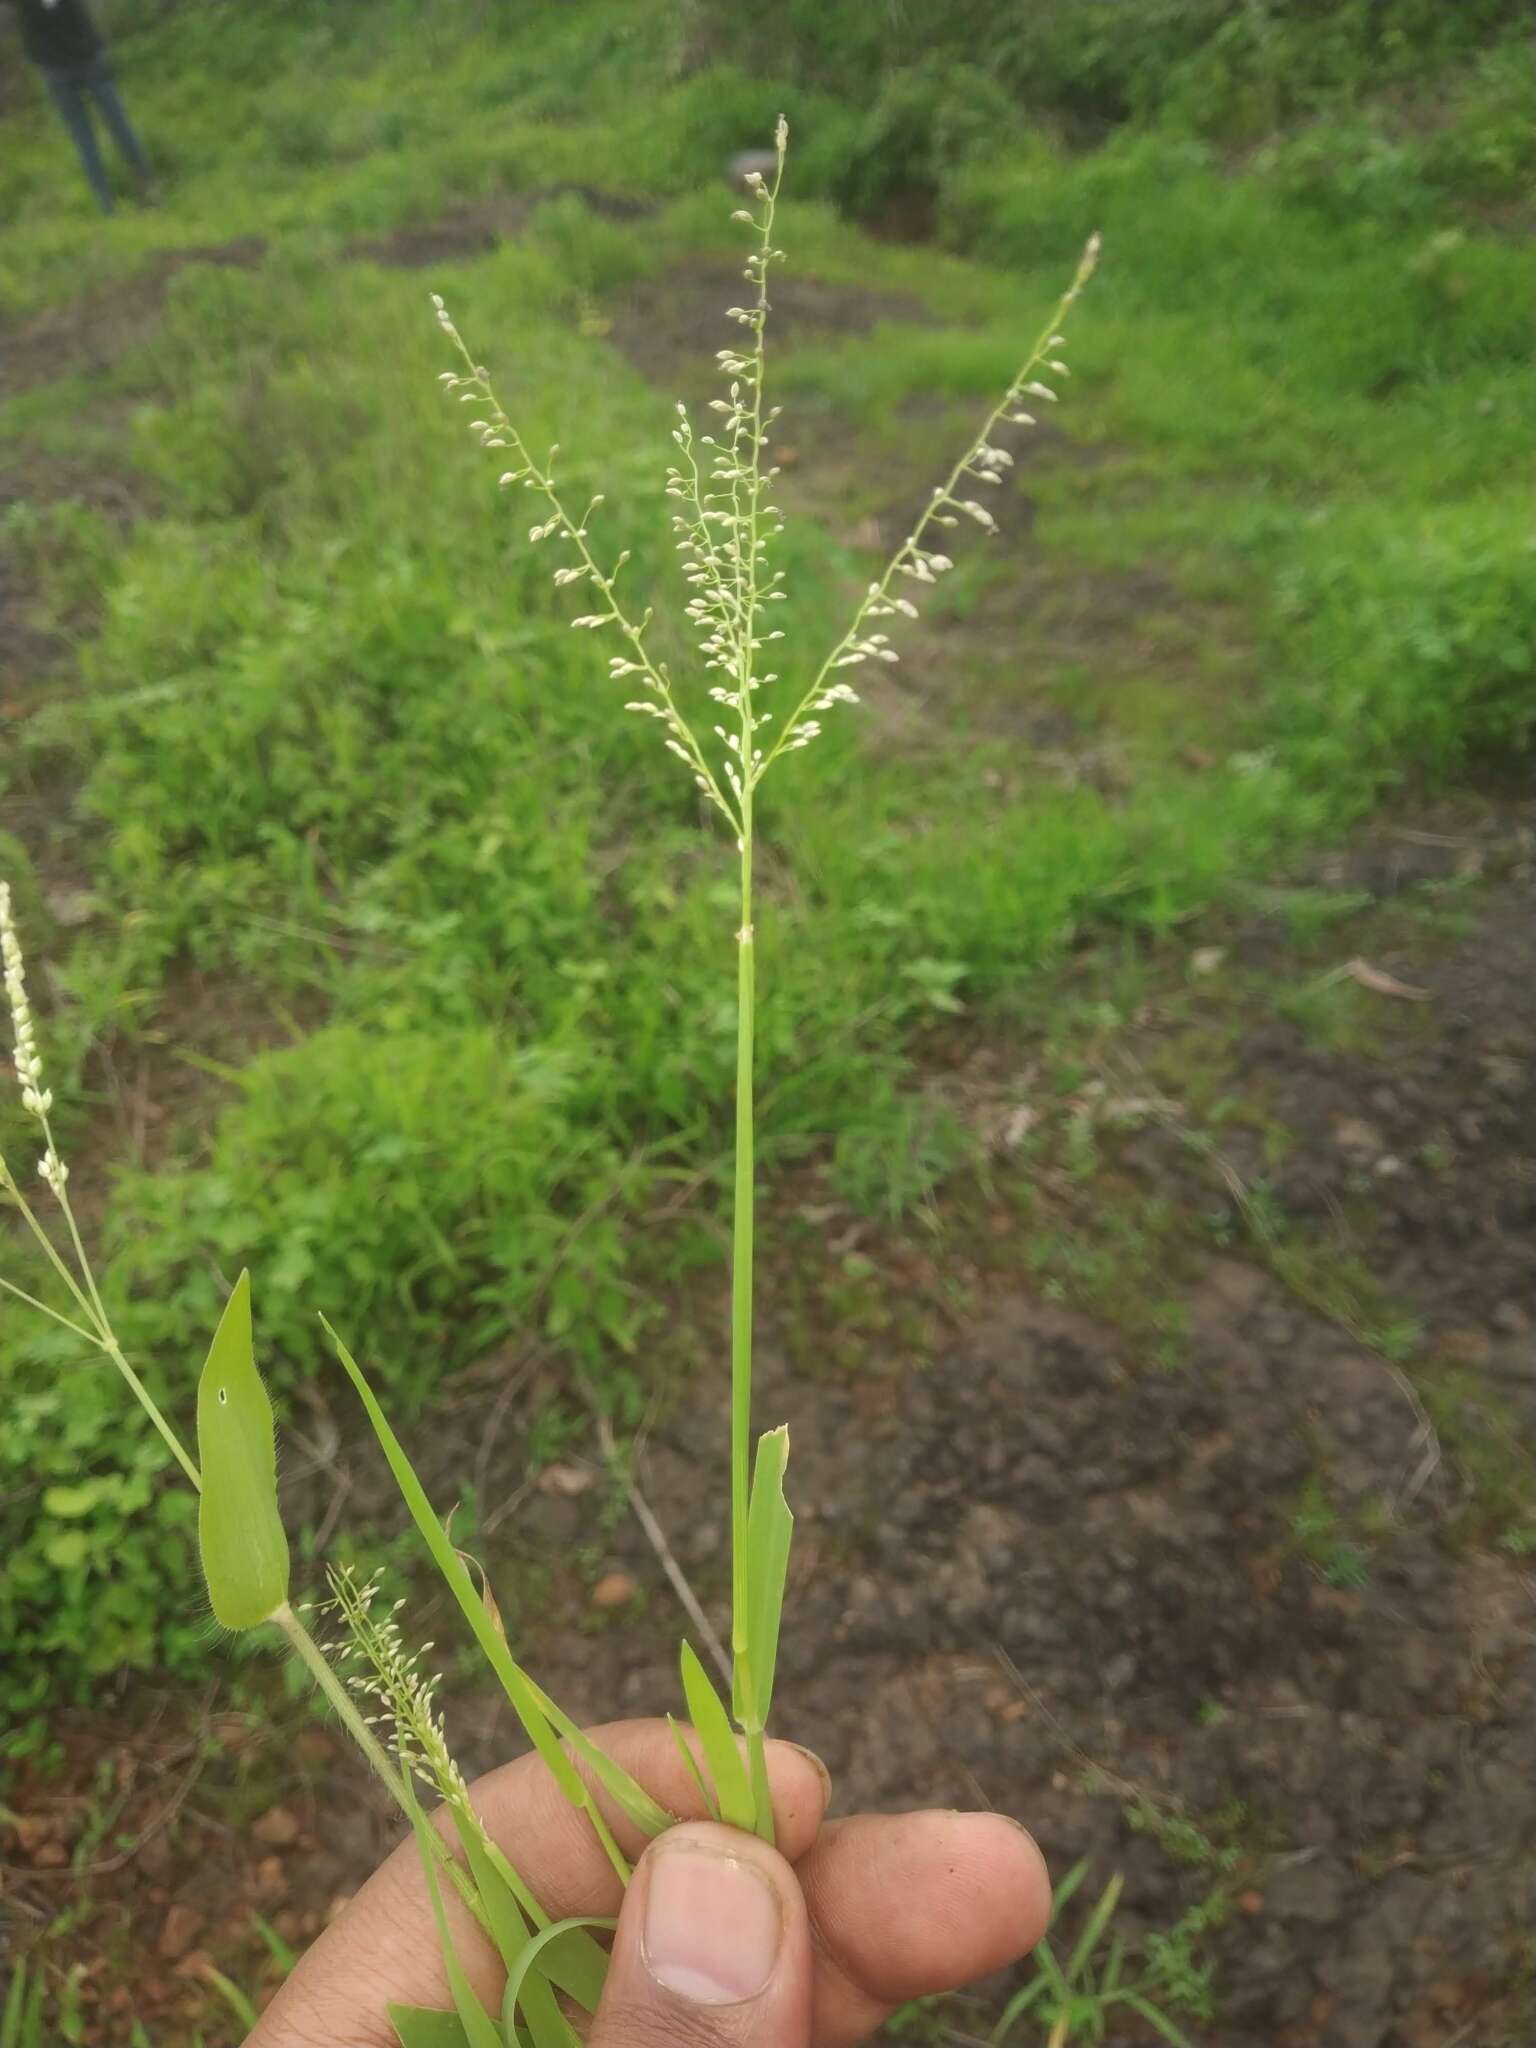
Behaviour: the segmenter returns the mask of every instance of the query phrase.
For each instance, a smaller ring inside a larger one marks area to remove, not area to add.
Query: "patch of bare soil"
[[[1164,1929],[1212,1885],[1210,1871],[1187,1873],[1126,1820],[1126,1806],[1188,1816],[1220,1835],[1219,1815],[1235,1816],[1244,1902],[1220,1937],[1224,2048],[1419,2048],[1492,2003],[1536,1910],[1536,1735],[1527,1706],[1536,1671],[1536,1606],[1528,1574],[1511,1560],[1455,1556],[1438,1544],[1435,1505],[1406,1497],[1421,1456],[1417,1416],[1386,1368],[1245,1263],[1216,1261],[1193,1292],[1191,1361],[1176,1378],[1150,1371],[1103,1325],[1012,1291],[1000,1293],[926,1370],[844,1385],[794,1376],[770,1349],[763,1363],[761,1415],[791,1422],[800,1546],[781,1680],[781,1726],[827,1758],[842,1807],[991,1803],[1028,1821],[1059,1874],[1082,1854],[1127,1875],[1123,1930]],[[1367,1589],[1335,1589],[1286,1541],[1289,1509],[1321,1456],[1348,1470],[1351,1486],[1404,1504],[1402,1523]],[[541,1669],[575,1712],[651,1711],[672,1692],[672,1656],[655,1624],[591,1636],[566,1628],[542,1644]],[[691,1575],[718,1575],[721,1406],[708,1403],[652,1440],[643,1481]],[[553,1552],[574,1540],[586,1513],[538,1495],[525,1528]],[[612,1557],[669,1614],[665,1586],[640,1537],[625,1530]],[[507,1737],[500,1723],[479,1748],[488,1762]]]
[[[151,333],[159,317],[166,287],[177,273],[192,264],[247,268],[261,264],[267,245],[261,237],[243,237],[218,245],[193,246],[161,252],[147,269],[126,282],[83,297],[0,332],[0,401],[70,372],[105,370]]]
[[[500,195],[438,216],[434,221],[397,229],[384,236],[355,238],[344,251],[348,257],[390,267],[414,269],[489,253],[501,242],[521,235],[538,206],[567,195],[579,197],[592,212],[608,220],[628,222],[646,218],[656,210],[652,200],[607,192],[580,183],[563,181],[521,192]]]
[[[1536,1275],[1536,1006],[1536,807],[1525,801],[1478,805],[1462,799],[1378,825],[1315,869],[1315,880],[1371,898],[1374,908],[1328,943],[1338,965],[1295,975],[1300,985],[1363,973],[1372,1026],[1363,1048],[1328,1045],[1277,1008],[1249,1018],[1232,1054],[1232,1084],[1262,1100],[1289,1142],[1277,1159],[1264,1160],[1258,1139],[1223,1138],[1223,1151],[1244,1178],[1266,1179],[1288,1220],[1336,1233],[1387,1293],[1418,1310],[1434,1339],[1520,1383],[1531,1416],[1536,1417]],[[1273,918],[1252,921],[1233,934],[1222,972],[1288,973],[1294,952]],[[1433,883],[1481,884],[1474,893],[1439,897],[1443,912],[1465,902],[1467,931],[1448,937],[1431,922],[1391,919],[1394,906]],[[1167,1140],[1150,1132],[1138,1143],[1150,1171],[1167,1171]]]
[[[742,303],[745,286],[740,261],[697,258],[630,290],[611,308],[611,340],[645,377],[669,388],[695,388],[702,378],[714,384],[714,352],[739,340],[741,328],[726,318],[727,308]],[[910,296],[804,276],[775,274],[772,287],[772,329],[775,345],[785,347],[866,333],[884,321],[925,322],[931,316]]]

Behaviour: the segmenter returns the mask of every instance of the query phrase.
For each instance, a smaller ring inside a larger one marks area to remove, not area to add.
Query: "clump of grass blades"
[[[771,567],[771,544],[782,530],[768,454],[777,410],[767,402],[765,345],[773,267],[784,259],[772,238],[788,135],[780,121],[773,179],[756,176],[736,220],[750,231],[746,304],[729,309],[741,338],[718,355],[727,395],[714,402],[715,431],[699,432],[680,405],[667,481],[709,725],[703,730],[649,636],[652,615],[620,591],[625,554],[604,567],[589,531],[600,497],[575,516],[555,476],[556,449],[537,457],[497,398],[489,373],[469,351],[440,297],[433,305],[460,363],[441,378],[448,393],[474,409],[473,434],[508,464],[501,481],[538,501],[529,540],[560,552],[554,583],[578,589],[590,607],[572,625],[617,640],[608,675],[635,692],[624,708],[652,721],[734,843],[738,868],[736,1130],[732,1267],[730,1473],[732,1608],[729,1704],[688,1642],[681,1644],[681,1685],[699,1750],[674,1731],[711,1814],[773,1840],[765,1751],[792,1530],[784,1486],[789,1434],[780,1427],[752,1443],[755,797],[766,775],[819,737],[824,716],[859,701],[848,673],[897,658],[884,622],[917,617],[915,599],[953,566],[939,539],[965,522],[996,530],[984,497],[1003,482],[1013,458],[995,439],[1001,424],[1028,427],[1068,374],[1060,329],[1097,262],[1096,235],[1031,351],[824,657],[788,695],[788,712],[764,707],[780,675],[764,665],[782,634],[768,608],[783,601],[783,572]],[[68,1169],[57,1148],[8,888],[0,883],[0,935],[22,1107],[41,1132],[40,1176],[62,1227],[63,1249],[2,1159],[0,1189],[38,1245],[68,1304],[58,1308],[2,1278],[0,1286],[110,1358],[199,1496],[199,1547],[214,1617],[230,1631],[275,1628],[327,1699],[409,1822],[420,1846],[454,2001],[453,2025],[469,2048],[496,2048],[528,2036],[536,2048],[572,2048],[577,2037],[561,2000],[594,2011],[607,1967],[598,1921],[554,1922],[478,1819],[443,1732],[433,1689],[394,1614],[376,1613],[377,1585],[333,1569],[323,1612],[342,1629],[341,1645],[327,1652],[290,1598],[291,1560],[278,1510],[273,1413],[256,1366],[249,1277],[239,1274],[211,1344],[198,1386],[195,1460],[124,1354],[99,1291],[67,1191]],[[454,1545],[353,1354],[322,1316],[423,1542],[530,1740],[568,1801],[585,1815],[622,1881],[630,1869],[580,1766],[645,1838],[657,1836],[674,1818],[572,1722],[512,1656],[489,1586]],[[502,1955],[508,1982],[500,2014],[487,2013],[455,1956],[443,1904],[442,1883],[454,1885]],[[451,2039],[443,2017],[396,2008],[391,2015],[404,2048]],[[447,1807],[463,1860],[422,1814],[421,1787]]]

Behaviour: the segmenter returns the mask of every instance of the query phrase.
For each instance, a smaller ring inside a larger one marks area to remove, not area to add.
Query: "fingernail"
[[[742,1860],[700,1849],[680,1846],[659,1851],[650,1866],[643,1938],[644,1959],[653,1978],[668,1991],[691,2002],[714,2006],[740,2003],[759,1996],[773,1975],[781,1940],[781,1917],[778,1897],[762,1873]]]
[[[788,1746],[798,1751],[814,1768],[822,1780],[826,1802],[830,1804],[833,1792],[833,1784],[828,1766],[815,1752],[806,1746],[798,1743],[790,1743]]]

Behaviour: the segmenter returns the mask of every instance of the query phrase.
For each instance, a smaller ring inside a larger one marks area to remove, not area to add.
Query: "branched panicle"
[[[773,181],[748,173],[749,205],[733,214],[754,236],[743,272],[752,294],[726,315],[742,329],[740,341],[716,354],[727,395],[711,401],[715,430],[699,432],[681,402],[672,436],[677,452],[666,478],[676,544],[690,591],[684,615],[695,636],[722,754],[713,762],[676,700],[671,675],[646,649],[650,610],[637,619],[621,604],[614,587],[627,555],[605,573],[588,546],[587,523],[599,497],[577,523],[568,514],[553,482],[554,449],[541,467],[496,399],[487,372],[473,360],[439,296],[432,296],[438,321],[457,349],[465,369],[441,374],[444,388],[483,414],[470,427],[485,448],[510,451],[514,464],[500,481],[541,495],[545,511],[529,530],[532,543],[555,541],[569,556],[553,573],[556,585],[589,584],[594,608],[571,621],[579,629],[616,628],[626,648],[608,662],[613,678],[636,678],[643,693],[623,708],[660,721],[664,744],[685,763],[699,788],[742,838],[750,838],[751,793],[780,755],[802,749],[820,735],[822,714],[859,700],[846,671],[899,659],[882,620],[918,618],[917,596],[953,566],[936,533],[970,521],[993,533],[998,525],[984,498],[1007,478],[1014,458],[994,437],[1000,426],[1036,425],[1031,406],[1057,402],[1059,382],[1069,375],[1061,326],[1097,263],[1100,237],[1094,235],[1048,325],[974,438],[857,607],[850,622],[787,717],[759,707],[759,694],[780,677],[757,666],[765,648],[784,634],[764,627],[764,607],[784,601],[783,571],[770,568],[770,546],[784,528],[768,493],[779,471],[765,461],[778,413],[765,399],[765,335],[770,311],[769,278],[784,253],[773,244],[773,229],[787,146],[787,125],[779,120]]]
[[[648,694],[625,708],[656,718],[662,724],[664,744],[686,764],[702,794],[737,828],[740,823],[676,702],[666,665],[653,660],[645,640],[652,614],[647,609],[637,620],[618,596],[616,584],[629,556],[622,552],[606,571],[589,545],[588,523],[603,497],[593,497],[579,520],[570,515],[554,480],[554,464],[558,443],[539,464],[497,398],[487,370],[473,360],[440,295],[432,294],[436,318],[464,361],[464,371],[441,373],[443,388],[486,414],[470,426],[483,448],[509,451],[515,465],[500,476],[502,488],[521,487],[543,499],[544,513],[528,530],[533,545],[553,540],[567,557],[552,573],[556,586],[587,584],[594,608],[571,621],[576,629],[616,628],[628,651],[609,658],[609,673],[614,680],[635,677]]]
[[[829,652],[756,774],[758,780],[781,754],[806,746],[822,731],[818,715],[841,703],[857,703],[857,695],[839,673],[874,661],[892,663],[899,658],[884,629],[873,629],[873,621],[895,617],[915,619],[920,615],[914,599],[897,588],[898,577],[919,588],[934,585],[953,565],[949,555],[929,542],[930,529],[955,529],[965,518],[995,533],[998,523],[983,499],[970,494],[970,485],[997,488],[1014,465],[1011,453],[992,439],[1001,424],[1027,428],[1037,423],[1030,404],[1057,402],[1055,383],[1069,376],[1061,327],[1096,266],[1100,250],[1100,236],[1091,236],[1072,282],[1054,310],[1050,322],[944,483],[936,487],[919,519],[895,551],[881,578],[870,584],[844,635]]]

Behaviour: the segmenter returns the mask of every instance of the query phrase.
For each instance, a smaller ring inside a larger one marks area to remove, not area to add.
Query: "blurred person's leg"
[[[48,91],[73,142],[87,179],[103,212],[111,214],[114,210],[111,188],[101,156],[88,106],[84,76],[78,68],[62,69],[49,67],[43,73]]]
[[[149,168],[143,148],[123,106],[109,62],[103,55],[97,58],[89,69],[85,82],[121,152],[130,166],[141,190],[148,184]]]

